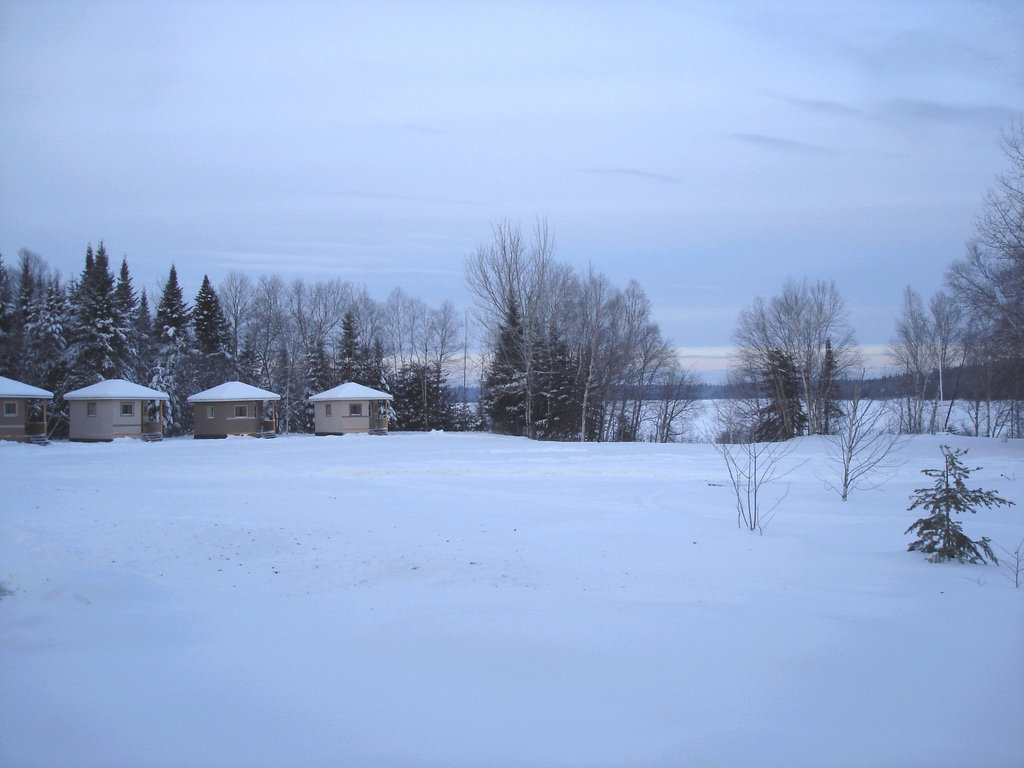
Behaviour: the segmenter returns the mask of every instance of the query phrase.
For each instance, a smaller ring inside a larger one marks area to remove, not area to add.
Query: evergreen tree
[[[115,321],[117,326],[116,341],[116,350],[122,377],[135,381],[139,381],[139,346],[140,340],[135,322],[138,303],[127,263],[124,256],[114,291]]]
[[[158,344],[166,344],[187,336],[190,319],[190,312],[183,298],[183,294],[177,278],[176,267],[172,265],[159,302],[153,326],[155,338]]]
[[[228,325],[223,313],[218,295],[210,283],[208,276],[204,275],[203,283],[196,297],[192,316],[196,349],[199,355],[197,363],[197,388],[206,389],[222,383],[228,379],[232,368],[230,357],[228,353],[229,335]]]
[[[67,345],[66,330],[71,320],[66,294],[57,278],[52,278],[43,290],[37,294],[25,332],[26,345],[31,366],[26,372],[26,378],[32,383],[55,393],[55,404],[49,411],[51,425],[48,429],[48,435],[64,434],[67,419],[66,408],[61,396],[68,376],[66,349]]]
[[[161,296],[153,326],[154,352],[154,364],[150,387],[168,393],[170,399],[165,416],[165,433],[171,436],[188,433],[192,425],[192,410],[186,398],[197,390],[195,386],[195,353],[190,324],[191,314],[184,300],[175,269],[172,265]]]
[[[2,254],[0,254],[0,375],[11,377],[16,375],[13,357],[11,336],[14,322],[13,313],[13,294],[10,277],[7,269],[4,265]]]
[[[16,366],[21,371],[20,376],[24,377],[24,373],[31,365],[25,329],[31,318],[36,296],[39,291],[35,273],[32,267],[34,254],[26,249],[21,249],[19,256],[20,265],[18,287],[18,292],[15,310],[16,331],[14,335],[14,351]]]
[[[133,322],[136,341],[137,356],[134,362],[134,367],[138,381],[146,382],[152,380],[155,353],[152,335],[153,322],[149,306],[148,297],[144,287],[139,297]]]
[[[308,401],[309,397],[331,388],[334,377],[333,367],[322,341],[314,341],[305,354],[305,373],[306,386],[303,397],[303,431],[312,432],[315,426],[314,413],[314,404]]]
[[[785,441],[802,434],[806,428],[807,418],[803,410],[800,394],[800,381],[797,368],[791,356],[779,349],[772,349],[767,353],[761,375],[761,387],[767,402],[757,413],[758,422],[755,431],[755,439],[760,442]]]
[[[118,317],[114,291],[114,279],[102,241],[94,255],[91,246],[87,247],[85,266],[79,281],[73,292],[74,318],[67,358],[68,366],[68,390],[88,385],[104,379],[124,376],[122,339],[119,335],[123,329]]]
[[[342,321],[342,332],[337,354],[336,372],[340,382],[356,381],[360,377],[362,365],[359,331],[355,316],[352,311],[346,311]],[[373,386],[365,382],[358,382],[368,386]]]
[[[582,398],[576,374],[579,367],[573,359],[569,346],[561,339],[556,331],[552,330],[537,356],[536,371],[537,383],[534,407],[532,411],[537,418],[535,434],[537,438],[549,440],[567,440],[577,438],[581,418]]]
[[[517,307],[511,303],[505,313],[505,321],[499,329],[498,339],[482,383],[482,402],[484,411],[493,431],[513,435],[523,435],[526,428],[526,389],[525,385],[526,365],[523,356],[523,331]]]
[[[391,393],[391,387],[386,366],[384,362],[384,346],[380,338],[375,338],[372,343],[362,347],[360,353],[361,362],[357,374],[356,382],[387,393]]]
[[[961,523],[951,515],[966,512],[975,513],[978,506],[989,507],[1014,504],[997,496],[995,492],[967,488],[965,481],[973,470],[964,467],[960,457],[966,454],[966,449],[951,450],[948,446],[941,446],[945,465],[940,469],[924,469],[923,474],[936,479],[932,487],[916,489],[909,510],[922,507],[932,514],[914,522],[905,533],[915,532],[919,537],[908,546],[908,551],[919,551],[931,554],[929,562],[942,562],[948,560],[981,564],[988,559],[998,562],[992,551],[989,538],[983,537],[977,541],[972,540],[963,533]]]
[[[409,431],[450,430],[456,428],[455,400],[444,375],[434,366],[419,364],[412,364],[406,366],[396,374],[393,394],[396,401],[394,408],[395,429]]]
[[[839,404],[838,385],[836,378],[837,364],[835,355],[830,338],[826,338],[825,353],[820,377],[816,385],[817,396],[816,401],[817,407],[821,409],[816,422],[821,425],[821,434],[832,434],[833,428],[843,418],[843,411]]]
[[[279,431],[289,433],[303,428],[307,403],[303,395],[305,390],[300,379],[301,371],[296,371],[295,363],[286,344],[281,344],[275,355],[275,363],[273,367],[273,375],[267,387],[280,395],[281,399],[276,404],[277,419]]]
[[[251,335],[246,333],[241,345],[237,367],[238,376],[240,381],[257,386],[259,386],[260,378],[260,361]]]

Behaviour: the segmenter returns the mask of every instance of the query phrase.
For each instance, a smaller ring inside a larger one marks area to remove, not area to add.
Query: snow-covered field
[[[4,766],[815,766],[1024,766],[1024,595],[998,566],[936,565],[907,550],[908,495],[930,481],[919,470],[940,465],[939,442],[970,448],[971,486],[995,490],[1018,504],[965,517],[965,532],[1013,550],[1024,537],[1024,444],[965,438],[915,438],[904,450],[905,464],[882,490],[856,493],[845,505],[822,483],[828,468],[819,439],[799,441],[787,495],[763,537],[739,529],[722,462],[709,445],[554,444],[474,434],[394,434],[384,437],[247,439],[0,446],[0,581],[12,593],[0,600],[0,763]]]

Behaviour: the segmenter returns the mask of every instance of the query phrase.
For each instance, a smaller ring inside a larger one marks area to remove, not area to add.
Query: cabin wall
[[[372,414],[379,401],[360,400],[335,400],[331,401],[314,401],[314,429],[316,435],[328,435],[371,432],[375,429],[387,429],[386,418],[383,424],[374,426],[372,419]],[[362,414],[358,416],[348,416],[350,410],[349,406],[355,404],[361,406]],[[326,412],[329,404],[332,412],[329,417]]]
[[[104,400],[89,401],[81,400],[68,401],[69,405],[69,439],[83,441],[108,441],[113,439],[114,435],[114,410],[118,401]],[[96,407],[94,416],[87,416],[87,407],[89,402],[94,402]]]
[[[364,432],[370,431],[369,405],[368,401],[347,401],[318,401],[314,403],[315,433],[319,435],[342,434]],[[349,416],[349,404],[362,404],[362,416]],[[332,413],[328,417],[327,412],[327,405],[331,406]]]
[[[228,402],[210,402],[194,403],[194,438],[221,438],[231,435],[255,435],[260,431],[257,419],[260,403],[253,401],[230,401]],[[247,417],[234,417],[235,406],[243,405],[247,407]],[[208,416],[209,408],[213,408],[213,417]]]
[[[115,437],[129,436],[133,437],[142,436],[142,423],[144,419],[144,403],[140,400],[125,399],[108,401],[112,406],[111,414],[112,424],[112,432]],[[122,415],[122,404],[131,405],[131,414]]]
[[[10,398],[0,398],[0,439],[15,440],[24,440],[27,409],[28,403],[24,399]],[[9,403],[15,405],[16,413],[10,416],[5,415]]]

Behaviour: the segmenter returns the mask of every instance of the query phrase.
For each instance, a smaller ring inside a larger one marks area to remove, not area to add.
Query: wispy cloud
[[[196,254],[207,260],[215,260],[223,269],[238,269],[279,274],[282,270],[295,274],[328,275],[364,277],[370,275],[414,275],[458,277],[460,273],[456,270],[433,266],[418,265],[404,261],[400,263],[377,257],[362,257],[339,253],[331,256],[321,256],[291,252],[277,253],[255,252],[217,251],[208,250]]]
[[[760,92],[772,98],[811,112],[839,117],[863,117],[864,111],[860,108],[847,103],[833,100],[804,98],[780,93],[768,90],[764,90]]]
[[[751,133],[733,133],[727,135],[732,139],[753,145],[761,148],[792,153],[822,155],[835,154],[832,150],[813,144],[761,134]]]
[[[1001,105],[987,104],[955,104],[919,99],[892,99],[881,103],[878,110],[879,117],[900,120],[910,120],[949,124],[959,124],[987,126],[1004,126],[1020,116],[1021,112]]]
[[[583,168],[582,172],[592,175],[617,176],[633,177],[661,183],[672,184],[677,184],[681,182],[680,177],[636,169],[624,168]]]

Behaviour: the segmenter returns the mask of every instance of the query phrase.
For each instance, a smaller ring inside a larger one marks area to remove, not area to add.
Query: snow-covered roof
[[[281,395],[260,388],[237,381],[231,381],[187,397],[188,402],[217,402],[279,400]]]
[[[308,401],[347,400],[393,400],[392,395],[354,382],[348,382],[310,397]]]
[[[155,400],[170,400],[169,394],[121,379],[108,379],[86,387],[64,394],[64,400],[111,400],[132,399]]]
[[[0,397],[15,398],[37,398],[50,399],[54,396],[52,392],[33,386],[8,378],[0,376]]]

